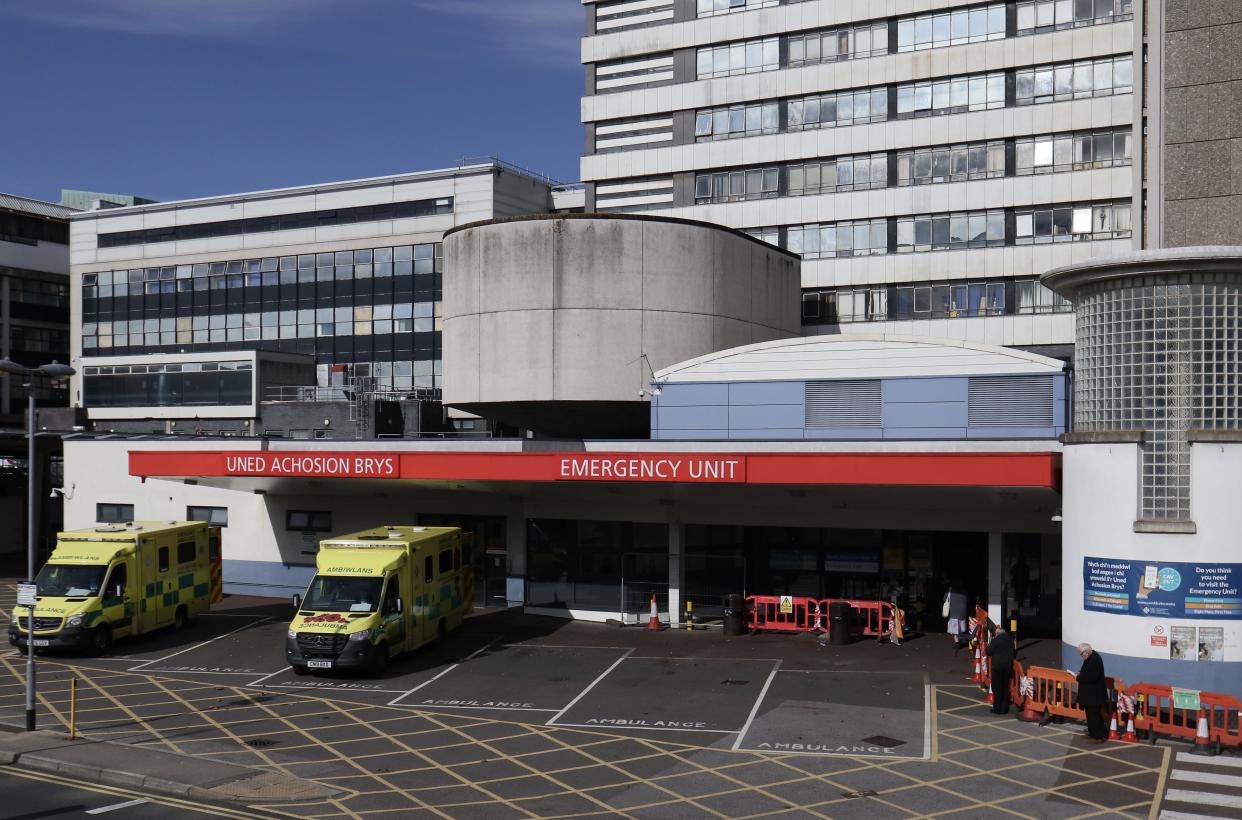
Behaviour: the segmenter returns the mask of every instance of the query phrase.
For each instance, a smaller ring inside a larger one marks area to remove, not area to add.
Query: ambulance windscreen
[[[71,565],[47,564],[36,577],[37,595],[53,597],[93,597],[99,594],[107,566],[95,565]]]
[[[301,610],[327,612],[353,612],[368,613],[376,611],[382,589],[383,578],[348,577],[316,575],[308,588],[306,597],[301,606]]]

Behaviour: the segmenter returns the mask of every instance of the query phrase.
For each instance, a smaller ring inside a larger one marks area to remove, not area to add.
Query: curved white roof
[[[812,336],[747,345],[692,359],[663,369],[654,375],[657,382],[727,382],[954,376],[1036,374],[1061,372],[1065,364],[1058,360],[1014,349],[957,340],[890,334],[850,334],[835,336]]]

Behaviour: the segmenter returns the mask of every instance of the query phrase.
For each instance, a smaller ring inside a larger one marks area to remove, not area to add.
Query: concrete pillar
[[[519,503],[506,515],[506,542],[507,560],[506,593],[507,604],[511,607],[522,606],[525,602],[527,566],[527,529],[524,503]]]
[[[684,524],[680,522],[671,522],[669,526],[668,543],[669,558],[668,601],[669,619],[670,625],[675,627],[680,625],[682,618],[683,601],[682,594],[685,587],[685,564],[683,560],[684,546]]]
[[[1003,536],[1002,532],[988,532],[988,540],[987,607],[989,618],[997,624],[1003,624],[1004,613],[1003,588],[1002,549]]]

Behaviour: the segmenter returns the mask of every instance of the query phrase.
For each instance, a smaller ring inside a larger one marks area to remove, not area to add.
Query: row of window
[[[286,531],[328,532],[332,531],[332,513],[327,511],[287,510],[286,515]],[[101,523],[128,523],[134,520],[134,504],[111,503],[96,503],[96,522]],[[213,526],[228,527],[228,507],[187,506],[186,520],[207,522]],[[193,556],[188,556],[182,562],[193,561]]]
[[[1003,39],[1007,36],[1006,3],[992,3],[987,5],[919,15],[895,20],[896,42],[891,42],[889,21],[879,20],[845,27],[792,34],[784,37],[772,37],[707,46],[697,50],[697,79],[704,79],[866,57],[893,52],[904,52]],[[1132,16],[1132,0],[1032,0],[1019,5],[1015,33],[1020,36],[1060,28],[1111,22]]]
[[[1014,140],[1012,172],[1007,169],[1006,141],[1000,140],[921,148],[895,152],[897,174],[892,183],[898,186],[933,184],[1000,177],[1129,165],[1131,161],[1131,131],[1129,127],[1091,132],[1041,135]],[[698,204],[740,201],[785,196],[799,196],[889,187],[889,153],[854,155],[777,166],[702,173],[695,177],[695,199]]]
[[[4,211],[0,213],[0,241],[7,241],[29,245],[36,245],[39,241],[52,242],[64,245],[69,245],[69,231],[67,221],[41,218],[20,213]]]
[[[9,278],[9,296],[11,301],[15,303],[34,304],[59,308],[69,308],[68,285],[60,283],[14,276]]]
[[[1014,209],[1010,211],[1002,209],[919,215],[748,230],[750,235],[811,259],[996,247],[1066,241],[1085,241],[1123,238],[1131,236],[1131,204],[1126,201],[1098,204],[1054,205]]]
[[[895,87],[895,110],[890,113],[898,119],[1004,108],[1007,104],[1027,105],[1057,100],[1111,95],[1132,92],[1132,58],[1118,57],[1022,69],[1015,73],[1013,100],[1007,100],[1006,72],[960,76],[902,84]],[[695,139],[701,141],[739,138],[816,128],[831,127],[889,120],[890,114],[888,87],[865,88],[796,98],[700,110],[696,112]]]
[[[180,241],[281,231],[420,217],[453,213],[453,197],[440,198],[367,206],[295,213],[270,216],[104,233],[98,235],[98,248],[110,248],[173,241]]]
[[[194,362],[140,365],[86,366],[83,370],[84,376],[141,374],[150,373],[204,373],[253,371],[253,363],[246,361],[221,361],[219,362]]]
[[[251,405],[254,397],[253,373],[249,370],[219,368],[214,370],[184,370],[173,372],[148,372],[146,365],[92,368],[95,372],[84,375],[82,384],[84,405],[88,407],[176,407],[186,406],[209,407]]]
[[[10,344],[13,349],[27,353],[66,353],[69,349],[69,333],[65,330],[29,327],[18,325],[12,325],[10,332]]]
[[[1047,314],[1073,311],[1072,304],[1034,279],[1021,280],[973,281],[842,288],[822,291],[804,291],[802,298],[802,324],[832,324],[858,322],[964,318],[984,316]]]
[[[92,350],[128,346],[167,346],[229,342],[434,332],[442,329],[442,302],[404,302],[393,304],[359,305],[259,312],[206,314],[189,316],[94,322],[84,322],[82,328],[83,350]]]
[[[314,282],[339,281],[437,273],[443,271],[443,252],[441,243],[422,244],[338,252],[226,261],[185,265],[98,272],[82,275],[83,297],[87,299],[119,296],[228,289]]]
[[[697,0],[697,16],[703,17],[775,6],[782,4],[782,0]]]

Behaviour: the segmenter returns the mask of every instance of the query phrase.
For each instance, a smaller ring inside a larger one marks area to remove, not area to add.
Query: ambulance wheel
[[[90,649],[92,654],[99,655],[106,653],[112,644],[112,635],[109,627],[105,625],[101,625],[94,630],[91,640]]]
[[[376,647],[375,652],[368,669],[369,676],[375,678],[381,677],[385,673],[388,666],[389,658],[388,644],[382,643]]]
[[[183,605],[177,608],[174,615],[174,620],[172,626],[173,632],[180,632],[186,627],[189,622],[188,609]]]
[[[443,646],[446,640],[447,632],[446,620],[442,619],[438,622],[435,642],[437,646]]]

